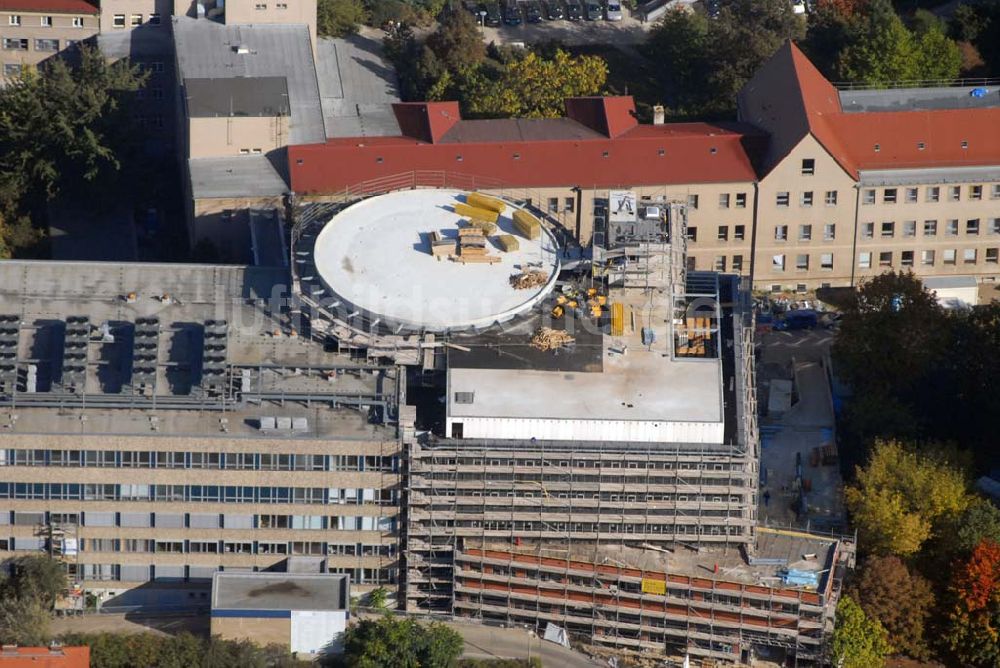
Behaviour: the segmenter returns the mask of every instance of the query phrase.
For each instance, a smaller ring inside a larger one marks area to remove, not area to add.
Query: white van
[[[608,0],[606,7],[606,17],[608,21],[621,21],[623,18],[622,6],[620,0]]]

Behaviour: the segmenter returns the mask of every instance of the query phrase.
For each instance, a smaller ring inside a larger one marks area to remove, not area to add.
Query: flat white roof
[[[457,238],[461,218],[451,208],[465,198],[462,191],[429,189],[396,192],[359,201],[334,216],[318,235],[313,252],[317,272],[333,296],[367,316],[404,329],[436,331],[485,327],[510,319],[533,308],[552,288],[560,266],[556,241],[544,227],[540,239],[531,241],[513,231],[511,202],[499,221],[497,234],[514,234],[519,241],[519,251],[503,252],[492,238],[487,242],[489,255],[500,259],[496,264],[464,264],[431,255],[429,234],[438,230],[445,238]],[[530,265],[550,275],[547,285],[534,289],[516,290],[510,286],[509,278]]]

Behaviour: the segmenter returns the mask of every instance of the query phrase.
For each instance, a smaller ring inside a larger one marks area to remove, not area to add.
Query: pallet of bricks
[[[689,317],[685,319],[685,325],[687,333],[687,339],[686,344],[680,344],[677,348],[677,354],[683,356],[700,357],[704,357],[709,349],[709,345],[711,341],[711,334],[710,330],[711,322],[710,318]]]

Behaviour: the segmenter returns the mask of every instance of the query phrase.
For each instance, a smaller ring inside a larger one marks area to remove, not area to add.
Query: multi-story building
[[[396,582],[401,455],[397,428],[399,369],[329,352],[283,325],[281,314],[288,296],[284,270],[240,267],[76,264],[7,261],[0,266],[0,405],[0,494],[2,498],[0,554],[43,550],[62,558],[79,586],[102,597],[105,605],[174,606],[207,605],[207,584],[216,570],[273,570],[290,558],[309,558],[330,572],[348,573],[361,588]]]
[[[99,19],[100,11],[98,7],[83,0],[6,0],[0,4],[0,27],[2,76],[6,79],[19,76],[24,67],[32,68],[53,55],[95,35],[100,31]]]

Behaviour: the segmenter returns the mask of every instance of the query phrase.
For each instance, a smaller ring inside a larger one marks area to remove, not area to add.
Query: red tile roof
[[[34,13],[72,14],[77,15],[83,14],[96,15],[100,12],[98,7],[83,0],[0,0],[0,11],[10,12],[15,11]]]
[[[0,668],[89,668],[90,662],[90,648],[86,646],[75,646],[71,647],[51,648],[45,647],[5,647],[0,654]]]
[[[335,193],[365,182],[411,172],[444,172],[486,179],[510,187],[605,187],[753,181],[756,177],[749,153],[760,139],[759,133],[747,126],[700,123],[640,125],[634,122],[632,98],[587,98],[585,102],[569,101],[567,107],[579,118],[586,114],[587,123],[574,132],[569,126],[579,121],[560,119],[531,122],[530,139],[503,120],[503,132],[490,137],[485,124],[465,132],[463,124],[483,124],[483,121],[436,121],[448,130],[428,130],[429,123],[413,117],[415,110],[406,105],[395,105],[404,136],[368,138],[332,139],[323,144],[289,146],[291,188],[298,193]],[[547,123],[552,129],[552,138],[544,138]],[[430,116],[440,109],[428,104]]]

